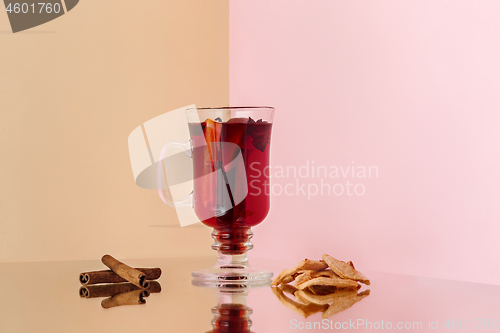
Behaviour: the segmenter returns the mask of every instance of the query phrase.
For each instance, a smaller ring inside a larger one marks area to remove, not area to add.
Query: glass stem
[[[217,266],[226,266],[224,267],[231,266],[231,267],[238,266],[248,266],[247,253],[247,252],[244,253],[240,255],[225,255],[221,252],[218,252],[218,255]]]

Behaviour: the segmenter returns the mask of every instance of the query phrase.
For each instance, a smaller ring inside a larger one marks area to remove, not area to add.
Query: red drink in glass
[[[253,235],[251,228],[262,222],[267,216],[270,207],[269,180],[270,142],[274,113],[274,107],[223,107],[221,108],[188,108],[186,112],[191,140],[187,143],[171,142],[164,147],[170,153],[178,149],[188,152],[193,161],[193,193],[185,199],[173,203],[182,207],[193,208],[197,218],[206,225],[213,228],[212,236],[215,241],[211,247],[219,253],[216,266],[192,272],[193,284],[200,286],[231,286],[235,284],[249,286],[264,286],[270,284],[272,272],[248,266],[247,251],[253,248],[250,240]]]
[[[204,224],[215,229],[214,236],[216,242],[213,247],[225,255],[240,255],[253,247],[249,241],[252,235],[250,229],[264,220],[268,213],[270,205],[269,190],[269,174],[270,140],[272,124],[260,119],[256,121],[250,117],[246,118],[232,118],[225,122],[213,121],[208,119],[202,123],[189,123],[193,150],[194,194],[194,211]]]

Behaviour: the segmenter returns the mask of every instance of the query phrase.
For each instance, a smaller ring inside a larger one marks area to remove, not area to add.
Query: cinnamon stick
[[[109,255],[104,255],[101,260],[104,265],[105,265],[118,275],[129,282],[141,288],[148,288],[149,284],[144,273],[125,264],[117,260]]]
[[[117,283],[115,284],[104,284],[98,285],[82,286],[79,291],[79,295],[85,298],[108,297],[117,295],[123,293],[140,289],[140,288],[130,283]],[[151,293],[157,293],[161,292],[161,285],[156,281],[148,281],[150,282],[149,286],[146,290]]]
[[[115,283],[128,282],[124,279],[111,270],[102,270],[100,271],[85,272],[80,274],[79,278],[81,285],[90,285],[104,283]],[[162,272],[160,268],[137,268],[135,269],[145,274],[146,280],[155,280],[160,277]]]
[[[146,304],[146,300],[143,298],[149,296],[149,291],[138,289],[140,290],[136,290],[124,293],[118,294],[112,297],[102,300],[101,305],[105,309],[123,305],[135,305]]]

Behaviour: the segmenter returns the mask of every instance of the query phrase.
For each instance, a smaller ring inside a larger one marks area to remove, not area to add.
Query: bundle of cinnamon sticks
[[[161,290],[161,285],[156,281],[161,275],[161,268],[133,268],[121,262],[109,255],[104,255],[101,260],[103,264],[110,268],[109,270],[94,271],[81,273],[79,279],[82,286],[79,290],[80,297],[89,298],[108,297],[102,301],[100,305],[104,308],[109,308],[124,305],[146,304],[145,298],[152,293],[159,293]]]

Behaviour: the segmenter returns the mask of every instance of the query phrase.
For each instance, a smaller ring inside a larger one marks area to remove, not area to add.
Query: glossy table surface
[[[80,286],[78,278],[80,272],[107,269],[98,261],[15,263],[0,264],[0,332],[189,332],[207,332],[212,330],[213,308],[219,303],[234,303],[245,304],[254,311],[249,315],[252,323],[251,331],[256,333],[300,331],[315,332],[334,331],[342,329],[367,332],[393,328],[401,331],[500,332],[500,286],[419,277],[379,272],[361,271],[371,279],[371,285],[360,290],[370,289],[370,295],[346,310],[323,321],[320,312],[305,318],[283,305],[273,293],[270,287],[253,288],[240,293],[222,293],[216,289],[196,287],[191,284],[190,274],[192,270],[208,267],[214,263],[215,258],[164,258],[160,259],[137,259],[124,261],[134,267],[160,267],[163,273],[159,280],[163,290],[158,294],[151,294],[144,305],[124,306],[107,309],[101,307],[101,298],[82,299],[78,293]],[[251,258],[252,265],[271,270],[276,274],[285,269],[293,266],[295,262],[260,260]]]

